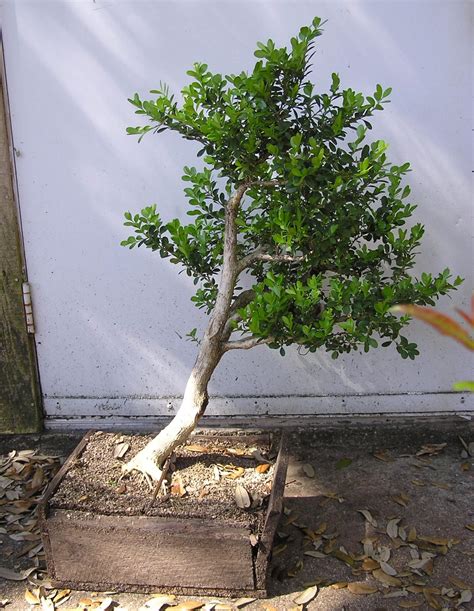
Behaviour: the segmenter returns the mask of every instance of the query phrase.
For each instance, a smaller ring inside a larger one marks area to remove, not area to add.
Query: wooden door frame
[[[21,224],[21,215],[19,203],[11,122],[9,106],[2,31],[0,26],[0,78],[1,82],[0,95],[0,433],[31,433],[41,431],[43,423],[42,396],[41,392],[34,335],[27,332],[27,328],[23,300],[23,285],[28,279]]]

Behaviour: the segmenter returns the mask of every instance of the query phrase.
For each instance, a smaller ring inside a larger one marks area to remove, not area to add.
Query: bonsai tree
[[[191,300],[209,316],[208,326],[200,338],[195,328],[189,334],[199,345],[196,361],[186,384],[183,401],[173,420],[125,466],[126,473],[135,469],[160,482],[164,461],[191,433],[208,405],[208,382],[225,353],[265,345],[285,355],[285,347],[295,343],[310,352],[325,348],[334,358],[363,346],[363,350],[394,344],[402,357],[413,359],[419,352],[400,332],[410,317],[397,317],[389,310],[395,303],[433,304],[436,298],[457,286],[462,279],[452,280],[448,268],[435,276],[424,272],[419,279],[410,275],[425,228],[419,223],[405,227],[416,206],[407,201],[411,189],[403,181],[410,164],[390,164],[386,155],[387,144],[381,140],[367,141],[371,117],[387,103],[391,89],[377,85],[373,95],[366,96],[350,88],[341,88],[339,76],[334,72],[329,92],[318,92],[309,77],[316,38],[321,35],[321,18],[315,18],[310,26],[302,27],[288,47],[277,48],[272,40],[257,45],[255,66],[251,72],[225,76],[211,72],[206,64],[197,62],[187,74],[192,78],[178,101],[164,84],[152,92],[154,99],[144,100],[136,93],[130,102],[150,123],[126,131],[141,138],[149,132],[159,134],[168,130],[199,144],[200,168],[184,167],[189,225],[178,219],[163,221],[154,204],[135,214],[125,213],[126,225],[135,232],[122,243],[126,247],[146,246],[184,269],[198,287]]]

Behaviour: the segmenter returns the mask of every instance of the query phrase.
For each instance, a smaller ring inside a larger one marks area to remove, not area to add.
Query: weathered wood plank
[[[270,558],[276,531],[283,509],[283,502],[289,458],[288,435],[282,430],[278,457],[275,466],[275,473],[264,526],[262,535],[259,543],[256,561],[256,588],[265,588],[268,578],[268,572],[270,564]]]
[[[49,499],[53,496],[59,485],[67,473],[72,467],[76,461],[82,454],[87,445],[89,438],[94,434],[95,430],[89,430],[84,436],[50,482],[46,491],[42,497],[38,506],[40,526],[47,516]]]
[[[154,585],[160,587],[175,586],[203,588],[245,589],[254,590],[253,571],[249,533],[246,529],[230,527],[220,521],[196,520],[172,520],[160,517],[94,515],[65,510],[51,510],[48,520],[49,539],[54,560],[54,579],[61,581],[92,582],[98,578],[105,583],[140,585]]]
[[[19,223],[14,190],[14,181],[10,151],[10,127],[6,108],[5,83],[3,67],[3,50],[0,45],[1,82],[0,93],[0,433],[22,433],[39,431],[42,425],[41,408],[41,398],[37,373],[35,348],[33,338],[27,334],[23,308],[22,291],[22,284],[26,279],[19,233]]]

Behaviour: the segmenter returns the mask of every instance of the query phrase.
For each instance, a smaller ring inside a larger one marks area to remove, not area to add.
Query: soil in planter
[[[152,492],[141,474],[133,473],[122,478],[122,465],[147,444],[151,437],[140,435],[124,435],[111,433],[97,432],[91,436],[81,456],[71,467],[50,501],[50,507],[107,515],[141,515],[224,520],[229,524],[246,527],[256,535],[262,530],[274,473],[274,461],[276,457],[265,443],[250,443],[242,436],[224,440],[212,437],[203,440],[191,438],[185,446],[177,449],[174,469],[169,475],[170,484],[168,496],[159,495],[150,508]],[[244,488],[251,500],[251,506],[244,509],[238,506],[236,499],[236,489],[239,485]]]

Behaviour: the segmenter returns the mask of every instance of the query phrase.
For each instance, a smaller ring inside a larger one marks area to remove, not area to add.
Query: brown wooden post
[[[42,426],[41,392],[39,387],[34,336],[28,333],[24,313],[22,284],[27,280],[21,237],[18,208],[15,193],[15,177],[13,165],[11,142],[11,133],[3,57],[3,46],[0,41],[1,86],[0,91],[0,433],[17,433],[38,432]]]

